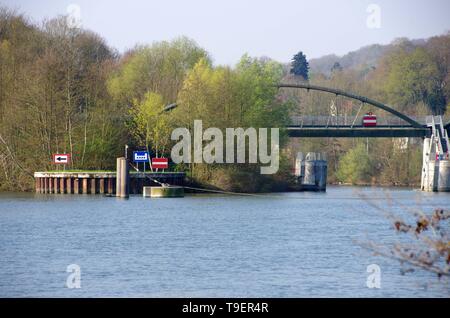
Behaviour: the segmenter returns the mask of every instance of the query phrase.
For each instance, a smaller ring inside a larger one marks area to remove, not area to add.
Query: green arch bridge
[[[290,137],[346,137],[350,138],[357,137],[420,137],[429,138],[432,134],[432,128],[426,119],[419,120],[402,113],[387,105],[367,97],[358,95],[338,89],[331,88],[308,84],[277,84],[278,89],[303,89],[323,92],[345,97],[359,101],[364,104],[368,104],[391,114],[392,117],[379,123],[373,127],[365,127],[361,125],[361,121],[357,122],[358,113],[351,123],[346,121],[350,118],[331,118],[328,116],[310,116],[292,117],[292,124],[286,127]],[[164,111],[168,111],[177,107],[176,103],[165,106]],[[450,121],[442,126],[450,133]]]

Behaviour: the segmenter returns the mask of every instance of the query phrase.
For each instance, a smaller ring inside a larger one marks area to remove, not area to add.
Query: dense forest
[[[31,190],[33,171],[54,170],[50,158],[53,153],[71,153],[73,161],[68,169],[106,170],[115,168],[115,158],[123,154],[125,143],[131,147],[146,146],[154,155],[169,156],[174,141],[170,140],[171,131],[177,127],[191,127],[195,119],[202,119],[204,127],[283,127],[291,122],[292,116],[330,115],[330,109],[350,118],[356,115],[360,105],[354,101],[325,94],[304,91],[278,90],[275,85],[281,82],[294,83],[299,81],[347,90],[384,102],[411,116],[445,114],[449,100],[450,33],[421,41],[397,40],[388,46],[368,54],[372,58],[335,59],[321,64],[316,60],[310,68],[303,52],[295,54],[303,60],[294,60],[292,64],[284,64],[265,57],[257,58],[246,55],[233,67],[213,65],[211,54],[187,37],[137,46],[122,54],[110,47],[102,37],[88,30],[69,27],[64,16],[35,24],[23,15],[5,8],[0,8],[0,190]],[[395,184],[414,185],[420,181],[421,161],[421,139],[289,139],[281,128],[281,159],[279,172],[274,175],[259,175],[259,165],[194,164],[172,166],[177,170],[186,171],[195,182],[235,191],[260,191],[283,190],[292,178],[293,164],[297,151],[327,152],[329,167],[329,181],[358,184]],[[175,102],[179,105],[175,110],[162,113],[162,107]],[[373,111],[382,118],[382,113],[365,105],[363,111]]]

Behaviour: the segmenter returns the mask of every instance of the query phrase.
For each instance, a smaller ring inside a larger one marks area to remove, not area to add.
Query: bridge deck
[[[376,137],[380,138],[399,137],[431,137],[431,131],[428,127],[418,128],[414,128],[410,126],[385,126],[367,127],[359,126],[342,125],[340,126],[288,126],[287,129],[289,137],[346,137],[354,138],[361,137]]]

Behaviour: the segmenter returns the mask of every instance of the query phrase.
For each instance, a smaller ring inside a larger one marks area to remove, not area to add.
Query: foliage
[[[150,92],[144,96],[144,98],[142,102],[135,101],[132,108],[130,110],[132,117],[132,123],[129,131],[134,135],[135,140],[141,145],[145,145],[147,148],[151,147],[157,157],[160,153],[165,153],[170,142],[171,128],[169,124],[169,114],[161,112],[164,106],[164,104],[162,96],[156,93]]]
[[[426,270],[437,275],[438,278],[446,277],[450,277],[450,240],[447,232],[450,218],[450,212],[442,209],[436,209],[432,214],[428,214],[420,212],[415,214],[415,222],[411,223],[398,216],[391,213],[387,213],[388,218],[390,219],[394,228],[397,233],[409,236],[408,244],[398,242],[390,245],[382,245],[372,242],[366,242],[361,245],[367,248],[379,255],[397,260],[402,264],[402,273],[406,273],[414,270],[414,268]],[[404,268],[408,266],[413,268]]]
[[[332,107],[349,124],[360,123],[362,113],[373,110],[381,119],[388,115],[381,110],[333,95],[297,90],[279,90],[275,87],[280,81],[297,83],[307,78],[312,84],[338,88],[388,103],[394,108],[411,116],[420,116],[445,112],[450,96],[450,33],[420,41],[398,40],[386,46],[372,45],[341,57],[329,56],[309,62],[302,52],[295,56],[292,65],[283,65],[267,58],[252,58],[245,54],[236,66],[214,66],[208,53],[192,40],[185,37],[139,46],[123,54],[109,47],[99,35],[87,30],[69,28],[64,16],[35,24],[22,14],[0,7],[0,189],[32,189],[34,171],[54,169],[50,163],[52,154],[58,152],[70,153],[74,162],[66,169],[114,169],[116,156],[122,155],[124,145],[149,147],[153,153],[167,155],[172,144],[169,133],[175,127],[190,127],[195,119],[202,119],[205,127],[284,127],[290,123],[292,116],[328,116]],[[368,143],[370,157],[369,161],[358,140],[331,138],[288,140],[286,132],[281,129],[282,166],[278,175],[257,182],[263,191],[263,184],[281,188],[282,178],[287,181],[296,151],[328,151],[329,181],[415,185],[420,182],[421,144],[419,139],[409,138],[407,149],[397,149],[395,139],[371,139]],[[241,166],[242,174],[218,164],[207,168],[179,165],[178,170],[193,168],[192,175],[206,182],[215,182],[214,173],[232,178],[233,182],[224,182],[234,189],[251,175],[256,179],[257,170],[253,165]],[[180,106],[169,113],[161,113],[162,106],[176,102]],[[357,172],[344,168],[347,161]],[[357,156],[364,158],[362,167]],[[309,63],[314,67],[308,72]]]
[[[208,54],[193,41],[185,37],[180,37],[170,42],[164,41],[154,43],[148,46],[139,46],[127,53],[127,57],[108,81],[108,89],[114,100],[125,105],[130,105],[135,99],[140,100],[144,97],[147,92],[154,92],[160,94],[163,98],[164,102],[171,103],[175,101],[179,90],[182,84],[186,72],[190,69],[202,58],[209,62]]]
[[[331,72],[332,74],[336,72],[340,72],[344,69],[343,68],[339,62],[335,62],[331,68]]]
[[[300,50],[300,52],[295,55],[294,55],[291,68],[290,73],[295,75],[297,76],[301,76],[306,80],[310,79],[309,78],[309,64],[306,58],[306,55],[304,54]]]
[[[386,91],[393,101],[404,105],[413,104],[422,101],[427,105],[432,113],[436,115],[441,115],[445,112],[447,102],[440,79],[439,69],[436,61],[432,59],[429,53],[423,48],[417,48],[411,54],[403,51],[392,56],[393,61],[389,62],[392,64],[386,83]]]
[[[201,59],[187,75],[178,98],[178,108],[172,113],[179,127],[192,128],[193,121],[197,119],[202,120],[204,127],[216,127],[222,129],[223,133],[227,127],[257,128],[262,127],[284,127],[289,121],[289,103],[281,103],[276,98],[278,90],[274,86],[280,79],[282,75],[281,65],[272,61],[262,61],[245,55],[234,69],[227,67],[212,67],[206,60]],[[252,174],[254,179],[259,173],[259,168],[254,165],[238,165],[240,173],[224,165],[207,165],[197,164],[191,166],[195,178],[200,182],[208,182],[229,190],[241,190],[250,189],[245,185],[245,181]],[[282,133],[280,140],[281,146],[287,141],[286,134]],[[262,183],[255,183],[258,189],[262,191]]]
[[[50,168],[51,154],[61,152],[70,153],[72,157],[71,169],[84,168],[113,168],[114,158],[124,141],[125,134],[121,120],[121,113],[110,101],[105,85],[109,71],[116,60],[116,53],[106,45],[103,39],[92,32],[68,27],[65,17],[45,21],[41,26],[37,26],[28,21],[25,17],[7,9],[0,9],[0,172],[0,189],[28,189],[32,183],[32,172]]]
[[[345,183],[349,183],[354,184],[360,181],[369,181],[372,169],[371,162],[370,158],[365,148],[364,144],[360,143],[354,148],[349,150],[341,159],[339,163],[339,167],[336,175],[338,180]]]

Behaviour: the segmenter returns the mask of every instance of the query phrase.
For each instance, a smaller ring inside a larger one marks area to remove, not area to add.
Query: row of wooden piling
[[[53,172],[37,172],[34,174],[35,180],[35,189],[36,193],[66,194],[107,194],[116,195],[116,172],[92,173],[75,173]],[[173,185],[184,185],[184,173],[143,173],[141,174],[130,174],[129,189],[129,194],[142,194],[142,190],[144,186],[156,186],[159,185],[151,180],[155,179],[161,182]]]
[[[71,194],[115,194],[115,178],[85,178],[63,177],[41,177],[35,179],[36,184],[35,188],[37,193]]]

